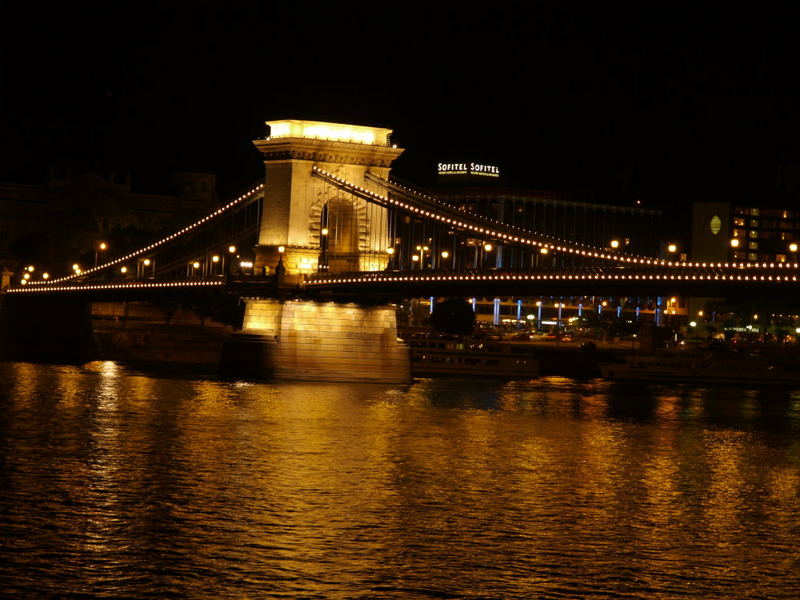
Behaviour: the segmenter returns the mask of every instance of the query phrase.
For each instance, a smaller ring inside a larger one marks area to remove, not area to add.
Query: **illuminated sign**
[[[500,177],[499,167],[490,165],[480,164],[471,162],[469,163],[438,163],[437,170],[439,175],[469,175],[493,177]]]

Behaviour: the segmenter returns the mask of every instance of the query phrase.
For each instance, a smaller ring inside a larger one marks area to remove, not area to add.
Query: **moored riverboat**
[[[776,357],[744,352],[729,352],[719,353],[708,351],[704,352],[665,352],[646,355],[642,354],[629,354],[623,363],[603,362],[598,364],[603,378],[615,380],[667,382],[671,381],[709,383],[740,383],[758,385],[800,385],[800,363],[781,357]]]
[[[535,355],[533,347],[524,344],[504,343],[486,340],[472,339],[410,338],[406,340],[410,349],[411,367],[412,375],[417,377],[442,375],[455,376],[477,376],[516,379],[529,379],[539,376],[539,361]]]

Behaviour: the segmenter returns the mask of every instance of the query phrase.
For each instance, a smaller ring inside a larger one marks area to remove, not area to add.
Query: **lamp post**
[[[277,264],[275,268],[276,279],[278,285],[282,284],[285,274],[286,270],[282,260],[283,255],[285,251],[285,246],[281,245],[277,248],[279,255],[279,259]]]
[[[329,267],[328,262],[328,240],[329,230],[327,227],[323,227],[320,231],[320,257],[318,263],[318,272],[327,272]]]
[[[143,278],[146,276],[146,272],[150,267],[154,265],[153,261],[149,258],[140,259],[137,263],[137,278]]]
[[[668,256],[669,260],[674,260],[676,254],[678,250],[678,248],[677,244],[673,243],[669,243],[666,248],[668,253]]]
[[[387,265],[387,270],[394,270],[394,262],[395,248],[391,246],[385,250],[388,256]]]
[[[425,253],[429,252],[429,247],[426,245],[417,245],[415,249],[417,250],[418,254],[416,260],[412,255],[412,260],[419,262],[419,266],[420,270],[424,270]]]
[[[442,261],[440,265],[440,267],[447,268],[447,262],[446,262],[449,257],[449,251],[445,250],[441,252],[441,257]]]
[[[541,330],[542,312],[542,302],[541,300],[536,302],[537,310],[537,330]]]
[[[542,246],[539,251],[539,254],[537,254],[536,259],[536,266],[540,268],[540,257],[548,255],[549,251],[548,247]]]
[[[486,258],[493,249],[493,247],[491,243],[486,243],[483,245],[484,255],[484,259],[482,262],[482,267],[487,265],[483,264],[487,261],[487,258]]]
[[[98,263],[99,253],[104,252],[109,248],[108,244],[104,241],[96,242],[95,247],[94,266],[97,267]]]
[[[794,242],[793,242],[789,244],[789,249],[792,254],[792,262],[794,263],[798,262],[797,261],[798,244]]]

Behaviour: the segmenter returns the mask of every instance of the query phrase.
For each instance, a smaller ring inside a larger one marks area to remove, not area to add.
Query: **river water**
[[[0,598],[800,598],[800,390],[761,391],[690,386],[622,385],[551,377],[529,382],[428,379],[407,386],[354,384],[254,383],[145,374],[108,361],[76,366],[0,363]]]

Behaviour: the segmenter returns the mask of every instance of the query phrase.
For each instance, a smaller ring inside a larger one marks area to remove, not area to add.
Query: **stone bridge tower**
[[[263,267],[274,268],[279,259],[279,247],[284,249],[282,259],[287,275],[317,272],[320,268],[331,271],[380,270],[387,265],[386,249],[389,239],[386,210],[339,191],[319,178],[312,176],[312,166],[317,166],[349,181],[378,193],[386,192],[364,177],[368,172],[382,178],[388,178],[391,164],[404,150],[389,144],[390,129],[300,120],[280,120],[266,122],[270,129],[268,137],[253,142],[263,155],[266,169],[266,182],[258,245],[255,249],[255,266],[258,271]]]

